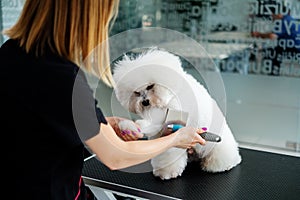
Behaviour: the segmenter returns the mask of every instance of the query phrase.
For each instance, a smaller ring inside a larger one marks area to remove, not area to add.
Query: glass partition
[[[295,154],[299,156],[300,148],[300,43],[300,0],[289,0],[285,1],[279,0],[185,0],[133,0],[121,1],[119,16],[113,28],[112,35],[131,29],[154,27],[159,27],[179,31],[201,44],[220,71],[226,91],[226,116],[234,134],[241,146]],[[199,79],[193,67],[188,62],[183,62],[186,70]],[[267,37],[257,37],[258,32],[263,35],[272,32],[277,34],[277,38]],[[284,20],[279,18],[275,18],[275,15],[290,15],[293,19]],[[179,49],[183,47],[181,41],[175,41],[171,44]],[[137,39],[132,37],[127,39],[132,43]],[[190,57],[194,57],[198,52],[192,52]],[[286,32],[287,36],[281,36],[281,32]],[[189,57],[185,53],[185,58]]]
[[[5,29],[12,26],[15,23],[19,16],[25,0],[0,0],[0,8],[1,6],[0,15],[0,20],[1,24],[0,26],[1,30]],[[1,33],[1,37],[0,44],[1,44],[8,39],[5,35],[4,37]]]

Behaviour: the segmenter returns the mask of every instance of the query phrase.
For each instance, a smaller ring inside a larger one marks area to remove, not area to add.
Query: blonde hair
[[[110,65],[109,48],[108,42],[109,30],[116,17],[118,12],[119,0],[73,0],[69,1],[63,0],[27,0],[24,5],[22,12],[16,24],[3,32],[10,38],[19,40],[21,46],[28,52],[34,52],[36,56],[40,56],[44,54],[44,48],[49,46],[53,52],[83,67],[86,71],[91,72],[97,76],[105,83],[109,86],[114,86]]]

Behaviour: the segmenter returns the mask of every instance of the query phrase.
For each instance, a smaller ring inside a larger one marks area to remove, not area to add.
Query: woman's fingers
[[[121,136],[123,140],[128,141],[136,140],[143,137],[143,134],[139,132],[130,130],[126,129],[128,130],[122,130],[121,133],[122,136]]]
[[[177,132],[177,144],[176,146],[180,148],[190,148],[194,146],[198,143],[202,145],[205,145],[206,142],[205,141],[199,134],[196,128],[190,127],[182,127],[184,128],[180,128]]]
[[[199,143],[202,145],[205,145],[206,141],[200,136],[201,134],[207,131],[207,128],[203,127],[204,128],[199,128],[196,130],[196,134],[197,133],[193,142],[196,143],[194,142]]]

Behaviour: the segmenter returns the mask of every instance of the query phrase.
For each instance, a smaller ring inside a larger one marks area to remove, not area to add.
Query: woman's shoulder
[[[4,54],[9,52],[11,51],[15,51],[19,49],[19,47],[20,49],[19,44],[17,40],[9,39],[7,40],[2,44],[0,49],[1,55],[5,55]]]
[[[5,41],[4,42],[1,46],[1,48],[9,47],[18,46],[18,41],[13,39],[8,39]]]

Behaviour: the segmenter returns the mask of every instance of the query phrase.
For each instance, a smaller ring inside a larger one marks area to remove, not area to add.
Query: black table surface
[[[152,172],[138,173],[131,173],[121,170],[111,171],[96,158],[92,158],[85,161],[83,172],[83,177],[86,184],[103,188],[148,199],[177,199],[198,200],[202,199],[207,200],[213,199],[228,200],[232,200],[236,199],[241,200],[254,200],[271,199],[300,200],[300,158],[298,157],[283,155],[272,153],[240,148],[240,152],[243,160],[241,164],[229,171],[221,173],[210,173],[202,171],[197,162],[189,163],[186,168],[181,177],[165,181],[153,176]]]

